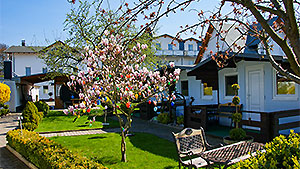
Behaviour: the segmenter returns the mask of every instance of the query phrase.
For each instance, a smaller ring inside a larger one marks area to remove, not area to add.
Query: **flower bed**
[[[25,130],[22,130],[22,135],[20,130],[12,130],[7,133],[7,138],[8,144],[18,152],[24,157],[35,165],[39,168],[43,169],[54,168],[54,169],[59,168],[89,168],[94,169],[98,168],[102,169],[107,167],[102,166],[102,165],[88,159],[76,153],[74,153],[55,142],[44,137],[38,135],[37,133]]]

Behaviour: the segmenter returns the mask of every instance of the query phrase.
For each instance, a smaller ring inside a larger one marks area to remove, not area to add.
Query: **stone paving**
[[[18,125],[17,117],[21,114],[19,113],[12,113],[4,117],[0,118],[0,169],[29,169],[26,165],[17,158],[10,152],[5,148],[7,142],[6,141],[6,133],[10,130],[15,129]]]

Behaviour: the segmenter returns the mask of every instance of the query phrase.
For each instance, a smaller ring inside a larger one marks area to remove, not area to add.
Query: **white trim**
[[[213,100],[213,92],[212,90],[212,95],[204,95],[204,86],[202,82],[200,84],[200,90],[201,98],[204,100]]]
[[[276,76],[276,71],[273,67],[272,75],[273,79],[272,78],[273,93],[272,91],[273,95],[272,100],[298,100],[298,86],[299,86],[296,82],[295,85],[295,94],[289,94],[291,95],[285,94],[287,95],[282,94],[278,95],[277,92]]]
[[[226,78],[224,77],[229,76],[235,76],[236,74],[237,78],[237,84],[238,82],[238,78],[239,80],[238,75],[238,73],[235,69],[235,72],[225,73],[224,74],[223,79],[224,83],[223,88],[223,99],[226,100],[230,100],[231,101],[234,96],[226,96],[226,79],[225,81]]]
[[[265,98],[264,87],[264,65],[262,64],[258,65],[248,66],[246,68],[245,74],[246,72],[246,85],[245,83],[246,89],[246,93],[245,91],[246,97],[246,106],[247,110],[250,110],[251,112],[250,107],[249,100],[247,96],[248,96],[249,90],[249,85],[248,87],[249,83],[249,71],[256,71],[254,70],[260,71],[261,77],[260,76],[261,85],[260,85],[262,90],[261,92],[263,99],[262,98],[263,102],[261,105],[261,110],[259,111],[264,111]]]

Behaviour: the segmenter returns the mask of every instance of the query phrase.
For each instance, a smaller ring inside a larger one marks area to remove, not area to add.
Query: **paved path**
[[[132,132],[141,132],[153,134],[159,137],[166,139],[170,141],[174,141],[171,133],[174,132],[178,132],[182,129],[160,124],[154,123],[137,118],[133,118],[132,128],[129,130]],[[110,132],[120,132],[120,128],[116,128],[114,129],[106,129],[100,130],[102,129],[97,130],[77,131],[65,132],[53,133],[39,134],[46,137],[61,136],[72,136],[83,135],[96,134],[100,134]],[[207,136],[207,139],[210,144],[217,144],[222,142],[222,140],[215,138]],[[115,117],[111,117],[116,120],[118,119]]]
[[[28,169],[28,167],[5,148],[6,142],[6,133],[10,130],[15,129],[18,125],[17,117],[21,114],[18,113],[14,113],[7,116],[0,118],[0,169]]]

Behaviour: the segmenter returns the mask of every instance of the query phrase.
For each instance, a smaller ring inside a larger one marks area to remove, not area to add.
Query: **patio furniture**
[[[241,160],[249,158],[251,156],[247,153],[249,152],[254,155],[257,150],[262,150],[263,144],[252,142],[253,143],[243,141],[233,144],[225,146],[220,145],[212,146],[209,144],[207,142],[204,131],[202,127],[199,129],[195,129],[187,128],[178,133],[172,133],[174,137],[179,159],[179,169],[181,166],[197,168],[204,167],[209,167],[213,164],[218,164],[221,169],[221,165],[225,165],[224,169],[225,168]]]

